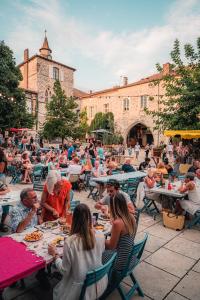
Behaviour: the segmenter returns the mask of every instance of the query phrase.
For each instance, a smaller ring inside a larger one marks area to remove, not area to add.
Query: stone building
[[[157,145],[163,138],[160,132],[153,130],[154,126],[152,116],[147,115],[144,110],[146,107],[152,110],[160,110],[160,99],[165,92],[162,83],[162,76],[170,71],[170,63],[163,64],[163,71],[161,72],[142,79],[136,82],[128,84],[128,79],[126,76],[124,79],[123,85],[103,90],[96,92],[92,92],[88,95],[82,97],[80,102],[81,104],[81,110],[86,109],[87,111],[88,121],[89,125],[97,112],[113,112],[117,130],[121,133],[124,138],[124,142],[134,145],[138,140],[144,147],[147,143],[151,144],[153,142]],[[160,83],[156,85],[152,83],[156,81]]]
[[[46,104],[50,99],[53,92],[53,88],[55,80],[59,79],[63,90],[65,91],[67,97],[73,96],[74,92],[74,73],[75,69],[64,64],[56,61],[52,59],[52,51],[49,46],[47,38],[45,33],[45,36],[43,44],[39,51],[39,54],[34,55],[29,58],[29,50],[27,49],[24,50],[24,60],[19,66],[23,79],[20,83],[20,87],[24,89],[26,94],[27,102],[27,106],[30,112],[36,115],[37,122],[36,129],[39,129],[45,120],[46,110]]]

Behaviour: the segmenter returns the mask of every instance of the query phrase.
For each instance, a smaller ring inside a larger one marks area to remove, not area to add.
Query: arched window
[[[45,103],[48,103],[48,90],[46,90],[45,93]]]
[[[130,102],[129,104],[129,98],[124,98],[123,101],[123,111],[129,111],[129,106]]]

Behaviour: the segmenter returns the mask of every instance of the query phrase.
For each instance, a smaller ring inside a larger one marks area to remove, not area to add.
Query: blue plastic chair
[[[43,166],[39,165],[35,165],[33,169],[32,178],[33,176],[33,182],[41,182],[43,175]]]
[[[125,300],[129,300],[136,291],[138,292],[139,296],[144,297],[144,294],[142,290],[133,273],[133,272],[135,268],[139,263],[144,250],[145,246],[148,236],[149,235],[145,234],[145,237],[139,242],[134,245],[130,254],[129,255],[126,266],[125,267],[121,272],[117,272],[117,279],[113,285],[108,289],[105,292],[100,299],[102,300],[107,298],[106,297],[109,295],[116,289],[117,289],[121,297],[121,299]],[[130,277],[131,281],[133,285],[131,287],[127,293],[122,286],[122,282],[126,277]],[[132,262],[132,258],[134,257],[135,259],[133,264]]]
[[[140,212],[144,212],[144,211],[149,215],[153,217],[155,219],[158,214],[160,214],[159,210],[154,200],[150,199],[149,198],[145,196],[143,200],[144,205],[143,206],[140,210]]]
[[[196,212],[193,217],[192,220],[188,222],[187,227],[189,229],[190,229],[194,226],[198,224],[200,224],[200,210],[196,211]]]
[[[79,299],[79,300],[83,300],[84,299],[87,287],[92,286],[90,285],[96,284],[107,274],[109,278],[109,275],[110,271],[116,257],[116,253],[114,253],[108,262],[104,265],[96,269],[92,270],[87,273],[86,278],[83,285]]]
[[[135,203],[137,195],[137,189],[140,182],[140,177],[139,179],[137,178],[130,178],[129,180],[128,178],[127,185],[127,194],[129,195],[132,202]]]
[[[76,206],[80,204],[80,201],[78,200],[72,200],[70,203],[70,210],[73,211],[75,211],[73,210],[77,207]]]
[[[13,165],[9,166],[8,165],[7,169],[9,173],[12,178],[11,179],[10,184],[15,184],[20,182],[21,180],[22,174],[21,169],[17,169],[17,167],[15,166],[11,166]]]

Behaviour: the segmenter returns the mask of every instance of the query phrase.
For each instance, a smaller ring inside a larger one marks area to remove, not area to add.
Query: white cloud
[[[155,63],[158,62],[164,63],[169,60],[169,53],[172,48],[173,42],[177,37],[182,43],[189,42],[193,42],[198,37],[200,30],[200,14],[195,9],[198,0],[177,0],[170,8],[165,17],[165,25],[149,28],[144,30],[126,33],[122,32],[116,33],[109,31],[96,32],[92,29],[81,23],[73,17],[69,17],[70,12],[64,12],[60,1],[54,0],[44,1],[32,0],[31,4],[22,6],[18,2],[18,6],[24,13],[24,17],[15,28],[9,37],[9,43],[17,54],[23,56],[23,49],[29,47],[33,53],[38,52],[38,49],[42,42],[42,30],[47,29],[50,45],[53,51],[53,56],[61,62],[80,68],[76,64],[74,52],[87,60],[104,69],[110,82],[114,84],[118,83],[120,75],[128,75],[131,81],[145,77],[151,74],[155,69]],[[107,83],[101,78],[97,77],[92,86],[85,86],[86,89],[97,89],[107,87]],[[83,76],[79,78],[78,86],[84,88],[86,70],[81,70]]]

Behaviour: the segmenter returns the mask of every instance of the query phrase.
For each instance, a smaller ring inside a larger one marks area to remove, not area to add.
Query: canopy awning
[[[164,130],[164,135],[168,137],[172,137],[178,135],[179,135],[182,137],[180,138],[187,139],[200,138],[200,130],[166,130],[165,132]]]

